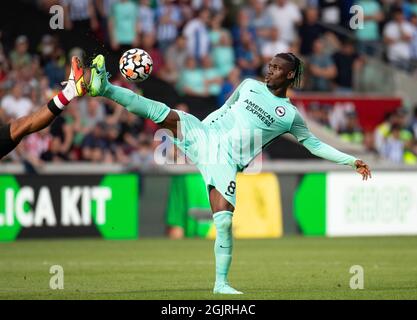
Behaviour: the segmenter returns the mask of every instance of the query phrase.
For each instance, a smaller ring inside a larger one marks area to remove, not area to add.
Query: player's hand
[[[360,160],[356,160],[355,163],[356,171],[360,174],[362,175],[363,180],[367,180],[367,179],[372,177],[371,175],[371,171],[369,167],[364,161]]]

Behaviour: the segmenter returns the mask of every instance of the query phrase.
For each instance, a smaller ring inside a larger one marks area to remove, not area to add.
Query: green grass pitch
[[[134,241],[76,240],[22,240],[11,243],[0,243],[0,299],[188,299],[278,299],[417,299],[417,237],[328,238],[285,237],[281,239],[259,240],[235,240],[234,253],[230,276],[231,284],[246,294],[239,296],[218,296],[211,293],[214,277],[213,241],[199,239],[175,240],[161,239],[141,239]],[[50,290],[49,285],[50,277],[49,268],[56,264],[64,267],[64,290]],[[364,269],[364,290],[350,290],[349,281],[352,276],[349,272],[351,265],[361,265]]]

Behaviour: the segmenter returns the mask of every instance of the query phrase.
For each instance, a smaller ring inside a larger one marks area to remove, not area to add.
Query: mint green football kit
[[[181,132],[186,137],[182,140],[174,137],[174,142],[196,165],[201,172],[207,186],[214,186],[235,208],[236,202],[236,174],[246,168],[256,155],[260,153],[265,146],[284,133],[291,133],[313,154],[340,164],[354,166],[355,158],[339,151],[317,139],[308,129],[298,110],[293,106],[288,98],[280,98],[272,94],[264,83],[251,79],[245,79],[222,107],[210,114],[202,121],[190,114],[177,110],[181,120]]]
[[[193,161],[201,172],[208,189],[214,187],[234,208],[236,204],[236,174],[248,166],[251,161],[260,153],[265,146],[284,133],[291,133],[312,153],[317,156],[341,164],[354,166],[355,158],[339,151],[317,139],[309,130],[297,109],[293,106],[288,98],[281,98],[272,94],[264,83],[251,79],[247,79],[242,82],[222,107],[212,113],[202,121],[190,114],[182,111],[174,110],[180,116],[180,128],[177,138],[171,137],[172,141]],[[100,55],[93,60],[91,71],[91,79],[88,91],[91,96],[104,96],[118,103],[134,114],[150,119],[156,123],[162,123],[171,111],[169,107],[162,103],[138,95],[127,89],[112,85],[108,81],[104,63],[104,57]],[[233,212],[225,210],[213,213],[213,218],[216,229],[216,237],[214,248],[216,267],[216,278],[213,293],[218,294],[242,294],[229,285],[227,277],[231,263],[233,246],[232,225]]]

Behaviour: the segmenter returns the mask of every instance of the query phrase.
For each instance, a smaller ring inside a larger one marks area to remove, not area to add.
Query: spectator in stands
[[[37,78],[43,75],[44,73],[41,64],[41,60],[39,55],[38,54],[34,54],[33,56],[32,54],[31,62],[28,69],[30,69],[30,77],[33,78]],[[65,55],[64,54],[63,59],[65,59]]]
[[[390,129],[393,122],[393,118],[396,116],[395,112],[389,112],[384,115],[384,121],[378,125],[375,129],[374,136],[374,143],[376,151],[380,154],[382,154],[383,150],[383,146],[385,138],[389,135]]]
[[[49,127],[29,135],[23,142],[24,156],[25,160],[29,162],[32,166],[37,167],[43,165],[43,160],[49,149],[51,142],[51,137],[49,134]]]
[[[413,25],[406,20],[402,11],[403,10],[396,8],[393,13],[393,20],[390,21],[385,25],[383,33],[384,35],[384,41],[387,46],[387,56],[390,63],[401,69],[405,70],[409,70],[411,55],[411,50],[410,45],[414,28]]]
[[[41,65],[43,66],[51,59],[54,52],[57,46],[57,38],[55,38],[49,34],[45,34],[42,38],[42,39],[38,47],[38,52],[40,56]]]
[[[70,123],[69,123],[65,117],[65,113],[63,113],[56,118],[50,127],[50,133],[52,138],[50,148],[47,153],[44,157],[46,161],[64,161],[69,159],[69,153],[73,143],[74,139],[74,126]]]
[[[29,66],[31,62],[31,56],[28,52],[29,45],[28,38],[24,35],[22,35],[16,38],[14,50],[10,53],[10,60],[12,69],[16,70],[20,70],[21,69]]]
[[[191,56],[186,59],[186,65],[184,69],[180,71],[180,75],[179,80],[177,84],[177,88],[180,94],[186,95],[194,97],[208,97],[208,91],[205,85],[204,80],[204,75],[202,69],[198,67],[197,63],[195,58]]]
[[[104,138],[106,145],[106,151],[104,157],[103,162],[110,163],[115,162],[121,164],[125,164],[129,163],[129,158],[124,152],[123,146],[118,140],[119,124],[112,124],[110,125],[106,123],[106,127],[105,131]]]
[[[254,28],[256,33],[256,39],[258,48],[260,51],[267,41],[271,40],[271,34],[272,30],[277,29],[274,26],[272,18],[270,15],[269,11],[266,10],[266,0],[249,0],[249,6],[245,9],[248,11],[250,26]]]
[[[357,0],[356,3],[358,5],[362,8],[364,16],[364,20],[363,27],[355,30],[356,36],[359,42],[358,47],[359,52],[364,54],[373,55],[377,53],[381,44],[380,45],[381,36],[380,38],[379,24],[384,20],[384,15],[380,5],[378,1],[374,0]]]
[[[64,8],[65,20],[66,39],[65,43],[69,49],[78,45],[91,54],[96,44],[91,37],[86,35],[86,30],[98,31],[99,25],[94,4],[94,0],[62,0],[62,4]]]
[[[28,115],[32,111],[33,105],[31,100],[23,95],[23,87],[22,83],[16,83],[13,87],[10,94],[5,95],[1,101],[0,106],[4,113],[5,119],[4,117],[3,122],[7,122],[12,119],[16,119]]]
[[[35,88],[34,86],[34,91],[37,91],[38,99],[36,105],[39,106],[48,101],[54,96],[54,90],[51,89],[48,78],[45,76],[40,76],[39,79],[39,83]]]
[[[123,110],[120,120],[120,124],[119,133],[117,141],[124,146],[124,153],[129,154],[136,150],[138,141],[137,138],[143,130],[143,125],[144,123],[142,119],[131,113]]]
[[[220,94],[218,97],[218,105],[221,106],[224,104],[241,82],[241,80],[242,82],[240,69],[238,67],[234,67],[230,72],[224,82],[223,82]]]
[[[411,48],[411,56],[410,63],[412,72],[413,71],[417,70],[417,14],[413,14],[410,21],[414,27],[413,33],[412,35],[412,39],[410,44]]]
[[[78,33],[78,31],[84,32],[89,29],[96,30],[98,27],[98,23],[95,10],[93,0],[61,0],[64,7],[66,28],[75,32]]]
[[[188,56],[187,45],[186,39],[183,35],[179,35],[174,44],[171,45],[165,53],[165,59],[166,63],[169,63],[174,65],[177,70],[178,71],[179,71],[184,68],[186,60]]]
[[[324,31],[323,27],[318,23],[319,19],[319,13],[316,7],[310,7],[312,6],[306,8],[304,16],[303,22],[298,29],[298,33],[300,41],[300,53],[305,56],[309,56],[312,52],[313,43],[316,39],[320,38]]]
[[[154,9],[150,6],[150,0],[139,0],[138,11],[138,17],[140,28],[140,32],[143,34],[155,33],[155,13]]]
[[[107,146],[105,138],[106,130],[106,125],[103,121],[94,127],[91,133],[87,134],[84,139],[82,143],[82,159],[87,161],[94,162],[98,162],[98,163],[103,161],[107,152]]]
[[[222,77],[226,77],[229,73],[235,66],[235,54],[232,46],[232,42],[229,32],[224,32],[226,33],[222,33],[219,42],[219,44],[214,46],[211,52],[214,65],[220,73]]]
[[[268,7],[268,11],[273,21],[275,26],[278,30],[281,36],[283,41],[287,42],[289,46],[293,45],[297,38],[297,34],[296,29],[302,22],[302,17],[301,12],[298,6],[292,2],[285,0],[276,0]]]
[[[144,134],[142,133],[135,139],[138,139],[137,147],[135,151],[131,153],[130,159],[130,163],[135,165],[139,165],[141,168],[145,169],[155,164],[154,157],[154,153],[152,147],[152,137],[148,137]]]
[[[178,6],[179,9],[181,14],[182,22],[179,28],[181,30],[186,22],[190,20],[194,17],[194,12],[196,11],[192,8],[191,4],[191,0],[177,0]]]
[[[401,137],[401,126],[397,125],[392,125],[389,134],[385,140],[382,149],[382,156],[387,159],[393,162],[398,164],[403,163],[405,144]]]
[[[70,151],[68,155],[69,160],[73,161],[77,161],[81,160],[81,145],[86,133],[89,133],[89,130],[84,126],[85,122],[85,119],[81,117],[80,110],[80,104],[86,103],[85,98],[81,99],[75,99],[71,101],[69,106],[64,113],[65,123],[72,127],[73,133],[73,138],[72,145]]]
[[[120,55],[127,50],[138,46],[140,42],[140,25],[138,20],[137,7],[134,2],[127,0],[120,0],[111,6],[111,13],[110,11],[108,30],[110,38],[110,42],[112,50],[119,53]]]
[[[207,27],[210,21],[210,10],[204,9],[199,12],[195,18],[186,23],[184,27],[183,33],[187,41],[188,54],[199,62],[205,56],[209,54],[210,44],[210,40],[208,27]]]
[[[338,132],[342,140],[350,143],[361,144],[364,142],[364,135],[362,130],[359,124],[358,119],[356,112],[352,110],[353,111],[350,111],[346,112],[346,122],[343,128],[341,128]]]
[[[232,29],[233,46],[236,49],[243,45],[242,44],[241,41],[242,33],[249,33],[252,39],[255,40],[256,38],[256,31],[255,27],[251,25],[251,22],[249,14],[247,10],[243,8],[238,11],[238,12],[235,25]]]
[[[253,77],[257,74],[257,70],[261,64],[261,59],[258,53],[257,49],[256,44],[250,33],[246,31],[242,32],[241,31],[240,40],[241,45],[237,48],[236,55],[238,65],[241,69],[243,78],[249,77]]]
[[[175,40],[178,35],[178,31],[183,21],[179,7],[171,0],[163,0],[163,4],[157,8],[156,12],[157,22],[157,41],[160,49],[164,52]]]
[[[44,70],[46,76],[47,76],[49,83],[52,88],[61,88],[61,82],[65,80],[66,76],[65,72],[66,64],[66,60],[64,51],[59,47],[55,45],[54,49],[49,58],[45,63]]]
[[[386,118],[384,122],[377,126],[375,133],[375,147],[379,154],[384,155],[386,154],[386,143],[392,132],[391,128],[396,127],[400,128],[399,139],[405,143],[409,143],[413,137],[411,132],[406,129],[407,113],[404,109],[400,108],[393,112],[386,115]]]
[[[103,104],[101,103],[99,99],[95,99],[88,97],[87,99],[83,99],[79,104],[79,108],[81,117],[81,126],[83,134],[87,134],[93,131],[94,127],[100,123],[105,121],[105,112]]]
[[[2,44],[0,42],[0,86],[6,79],[7,75],[9,71],[9,63],[3,48]]]
[[[417,156],[413,152],[413,137],[411,132],[405,128],[405,112],[401,109],[391,118],[391,122],[389,130],[382,142],[380,146],[380,151],[382,156],[396,163],[415,164],[417,163]]]
[[[307,62],[308,66],[308,70],[310,75],[309,84],[309,89],[315,91],[331,91],[331,82],[337,75],[337,70],[335,65],[330,55],[324,53],[323,46],[321,39],[317,39],[313,44],[313,54],[309,57]]]
[[[340,25],[341,23],[341,18],[342,8],[343,2],[346,2],[346,0],[319,0],[318,3],[318,9],[321,14],[321,21],[327,24],[336,25]]]
[[[271,31],[270,36],[270,40],[265,42],[265,43],[262,47],[261,51],[262,59],[264,66],[265,73],[266,73],[268,64],[274,56],[278,53],[287,52],[291,51],[289,46],[288,45],[285,41],[282,41],[281,37],[277,29],[274,27]]]
[[[410,9],[413,16],[413,14],[417,15],[417,0],[410,0]]]
[[[172,82],[173,83],[177,81],[181,70],[184,69],[186,61],[188,54],[185,37],[183,35],[179,35],[176,40],[174,44],[171,45],[165,53],[165,63],[168,70],[171,74]]]
[[[219,44],[220,40],[221,37],[223,33],[228,33],[230,32],[221,25],[223,25],[224,15],[222,14],[217,14],[213,16],[212,16],[210,24],[209,36],[210,40],[210,46],[213,47]]]
[[[221,86],[223,82],[223,78],[218,69],[213,66],[212,58],[208,55],[202,58],[202,67],[205,84],[206,87],[209,95],[211,96],[215,96],[217,98],[221,91]]]
[[[325,104],[321,104],[317,102],[311,102],[308,108],[308,116],[314,121],[320,124],[327,129],[331,129],[331,127],[329,117],[331,106]]]
[[[405,154],[404,161],[407,164],[417,164],[417,104],[413,109],[413,116],[410,122],[409,128],[408,129],[411,133],[413,137],[411,145],[407,153]]]
[[[339,93],[353,93],[353,84],[354,74],[359,71],[362,65],[362,61],[357,53],[356,53],[354,44],[350,39],[345,39],[342,44],[341,49],[334,54],[332,58],[334,62],[337,69],[337,75],[334,80],[335,89]]]
[[[192,0],[192,8],[197,11],[201,10],[202,9],[207,9],[215,13],[220,13],[223,9],[224,7],[223,0]]]
[[[97,10],[97,15],[100,26],[100,32],[101,34],[99,36],[101,40],[107,44],[111,43],[110,42],[108,28],[108,19],[110,15],[112,8],[113,4],[114,4],[120,0],[95,0],[95,2]]]
[[[413,116],[410,122],[409,131],[412,132],[414,139],[417,140],[417,105],[415,105],[413,111]]]
[[[409,0],[391,0],[390,3],[390,10],[391,12],[396,10],[397,9],[401,10],[405,18],[405,19],[409,20],[412,14],[412,7]]]

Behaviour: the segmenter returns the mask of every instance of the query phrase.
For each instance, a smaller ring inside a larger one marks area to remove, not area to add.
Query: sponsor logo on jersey
[[[285,108],[282,106],[278,106],[277,108],[276,106],[275,113],[280,117],[281,117],[285,115]]]
[[[270,127],[275,121],[274,117],[267,112],[258,105],[248,99],[247,98],[244,102],[247,104],[246,109],[247,110],[259,118],[266,126]]]

